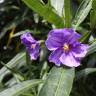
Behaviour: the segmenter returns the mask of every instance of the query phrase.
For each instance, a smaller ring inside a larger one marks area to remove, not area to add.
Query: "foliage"
[[[95,30],[96,20],[96,0],[21,0],[7,0],[5,1],[1,0],[0,7],[0,40],[0,96],[6,96],[6,94],[9,96],[96,96],[96,85],[95,87],[96,81],[95,75],[96,69],[96,34]],[[54,28],[66,28],[64,27],[70,28],[70,27],[74,28],[77,32],[81,34],[82,36],[79,40],[84,43],[89,44],[89,48],[86,57],[82,59],[81,65],[77,68],[66,68],[65,66],[61,67],[57,67],[53,64],[48,62],[48,55],[49,53],[44,43],[45,42],[41,42],[41,46],[40,57],[35,61],[31,61],[24,47],[21,43],[20,39],[20,35],[29,32],[38,40],[46,40],[47,35],[50,30]]]

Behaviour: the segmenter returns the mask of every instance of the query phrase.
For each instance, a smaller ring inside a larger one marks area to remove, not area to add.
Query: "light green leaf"
[[[21,35],[27,33],[25,32],[33,33],[33,31],[31,30],[25,29],[27,30],[20,31],[14,34],[13,34],[12,38],[17,37]]]
[[[83,36],[79,39],[81,41],[79,42],[83,42],[86,41],[89,37],[91,33],[89,32],[85,32]]]
[[[90,12],[90,26],[92,30],[95,26],[96,24],[96,0],[93,0],[92,7],[93,10]]]
[[[63,13],[62,15],[63,11],[64,3],[64,0],[50,0],[51,2],[52,7],[54,7],[58,14],[58,15],[62,17]]]
[[[18,67],[22,66],[23,63],[23,66],[26,62],[26,54],[24,52],[20,52],[22,53],[19,53],[10,61],[5,65],[11,68],[16,67],[18,66]],[[6,74],[7,76],[8,72],[9,74],[10,72],[5,66],[1,68],[0,71],[0,82],[1,84],[2,80]]]
[[[42,80],[27,80],[29,81],[25,81],[21,83],[19,83],[10,88],[7,89],[1,92],[0,91],[0,96],[18,96],[23,93],[27,91],[33,87],[43,82]]]
[[[66,67],[66,69],[62,67],[61,68],[53,67],[50,73],[49,74],[47,79],[39,94],[39,96],[69,96],[70,92],[72,88],[73,81],[74,77],[74,69],[73,68],[71,69],[67,69]]]
[[[26,5],[34,11],[36,12],[45,19],[51,23],[52,23],[58,28],[63,28],[64,26],[64,24],[62,18],[53,11],[51,6],[46,5],[42,4],[39,0],[22,0]]]
[[[96,52],[96,42],[93,43],[93,45],[92,43],[88,49],[88,51],[87,55],[91,54],[95,52]]]
[[[0,63],[6,68],[13,74],[16,79],[18,79],[19,82],[19,80],[22,81],[24,80],[24,78],[23,74],[22,74],[15,69],[11,68],[2,62]]]
[[[78,29],[77,28],[85,19],[90,11],[92,7],[92,4],[93,0],[83,0],[79,8],[76,13],[75,17],[73,21],[73,25],[74,29]]]
[[[59,16],[63,17],[64,25],[64,27],[71,27],[71,17],[70,4],[70,0],[50,0],[51,2],[51,6],[53,6],[57,12]]]
[[[64,0],[64,7],[63,12],[64,24],[66,28],[70,28],[71,26],[71,11],[70,7],[71,9],[70,4],[70,0]]]

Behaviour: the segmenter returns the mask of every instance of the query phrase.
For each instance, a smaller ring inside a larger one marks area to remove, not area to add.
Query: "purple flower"
[[[63,64],[70,67],[76,67],[80,65],[80,62],[81,58],[85,56],[87,52],[88,45],[84,44],[82,44],[79,42],[80,36],[81,35],[77,33],[71,28],[65,28],[63,29],[54,29],[49,32],[48,37],[45,43],[47,47],[50,51],[52,51],[51,55],[49,57],[49,61],[55,63],[55,65],[60,66],[62,64]]]
[[[39,55],[40,46],[38,42],[35,40],[34,39],[31,35],[30,33],[26,33],[22,35],[21,38],[21,42],[26,46],[26,50],[27,50],[30,56],[31,60],[36,60]]]

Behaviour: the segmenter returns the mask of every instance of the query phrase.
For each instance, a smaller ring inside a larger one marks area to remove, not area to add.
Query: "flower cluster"
[[[81,36],[79,36],[81,35],[77,33],[71,28],[65,28],[63,29],[54,29],[49,32],[47,40],[45,42],[46,47],[51,51],[52,51],[51,55],[49,57],[49,62],[52,62],[56,64],[54,65],[60,66],[61,64],[71,67],[76,67],[80,65],[81,58],[85,56],[87,52],[88,46],[88,45],[80,43],[79,40]],[[22,44],[23,43],[26,47],[26,48],[30,55],[31,59],[32,59],[36,60],[39,55],[40,46],[37,41],[33,39],[29,33],[25,33],[27,34],[23,34],[21,37]]]

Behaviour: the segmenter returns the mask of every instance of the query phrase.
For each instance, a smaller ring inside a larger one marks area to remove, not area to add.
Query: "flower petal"
[[[50,31],[48,35],[50,36],[48,37],[52,36],[53,37],[57,37],[61,38],[61,42],[63,40],[65,36],[68,36],[74,34],[72,33],[77,33],[71,28],[66,28],[62,29],[54,29]]]
[[[66,36],[68,36],[72,34],[73,32],[74,31],[70,28],[65,28],[63,29],[54,29],[49,32],[48,37],[45,43],[47,47],[50,51],[55,50],[60,47],[63,46],[63,43],[66,42],[67,38]]]
[[[34,40],[34,39],[31,35],[30,33],[26,33],[22,35],[21,36],[21,42],[26,46],[31,46],[29,45],[36,42],[36,40]]]
[[[36,44],[35,48],[33,49],[29,47],[27,47],[27,50],[30,56],[31,60],[36,60],[38,58],[39,54],[40,48],[39,44]]]
[[[63,29],[54,29],[49,32],[48,37],[45,43],[48,49],[52,51],[52,50],[56,50],[59,46],[60,47],[64,45],[62,44],[64,40],[64,34]]]
[[[70,67],[76,67],[80,65],[80,63],[79,59],[74,57],[72,54],[73,53],[69,53],[67,54],[63,53],[60,58],[60,60],[62,63],[63,64]]]
[[[69,44],[74,44],[75,43],[80,39],[81,35],[75,32],[73,33],[69,36],[69,42],[68,40]]]
[[[62,53],[62,50],[60,49],[56,49],[58,50],[53,51],[49,57],[49,62],[52,62],[56,64],[54,65],[60,66],[61,63],[59,59]]]
[[[87,52],[87,50],[89,47],[89,46],[85,44],[81,44],[79,48],[73,51],[72,53],[76,58],[80,57],[80,58],[85,56]]]
[[[47,48],[51,51],[55,50],[63,45],[61,42],[59,42],[53,38],[51,37],[50,37],[46,40],[45,44]]]

